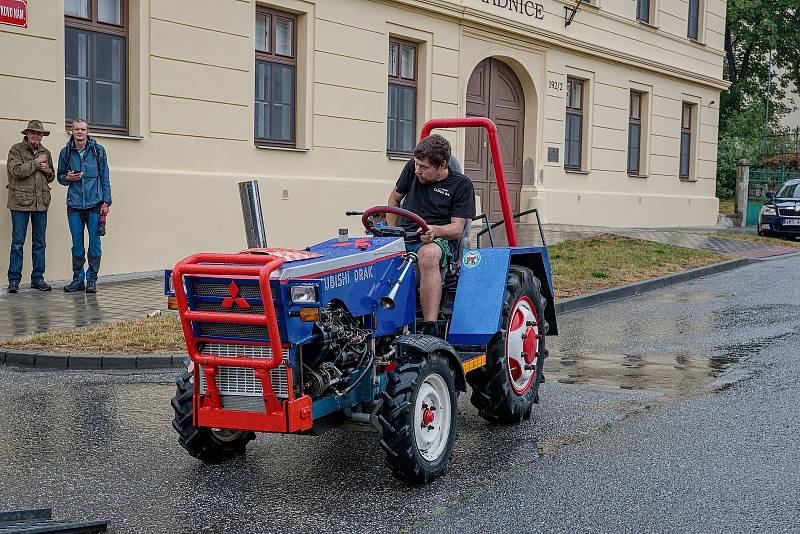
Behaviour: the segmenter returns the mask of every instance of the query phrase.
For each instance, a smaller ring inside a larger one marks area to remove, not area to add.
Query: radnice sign
[[[489,5],[496,9],[517,13],[534,19],[541,20],[544,18],[544,7],[541,3],[530,0],[481,0],[482,3]]]
[[[24,0],[0,0],[0,23],[20,27],[27,27],[27,2]]]

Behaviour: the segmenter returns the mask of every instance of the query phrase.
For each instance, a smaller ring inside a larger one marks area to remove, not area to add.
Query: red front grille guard
[[[283,259],[267,255],[201,253],[193,255],[179,262],[173,270],[173,286],[177,301],[188,353],[197,370],[201,365],[206,381],[206,392],[201,405],[196,406],[196,423],[200,426],[206,426],[247,430],[284,432],[311,428],[311,399],[306,396],[294,400],[291,376],[288,369],[289,398],[286,411],[274,393],[269,370],[279,366],[283,357],[282,347],[270,282],[270,274],[283,265]],[[200,311],[190,310],[183,281],[184,275],[209,276],[231,278],[238,276],[258,277],[264,311],[264,315]],[[272,354],[271,358],[224,357],[199,353],[192,321],[266,326]],[[251,368],[261,383],[266,412],[248,412],[222,409],[220,394],[216,381],[218,366]]]

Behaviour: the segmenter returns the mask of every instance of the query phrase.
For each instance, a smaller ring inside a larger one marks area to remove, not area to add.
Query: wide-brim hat
[[[45,129],[41,121],[37,120],[30,120],[26,128],[20,133],[25,134],[29,131],[37,132],[43,134],[41,135],[48,136],[50,133],[50,131]]]

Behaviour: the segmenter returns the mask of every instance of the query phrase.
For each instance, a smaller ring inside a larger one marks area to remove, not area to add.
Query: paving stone
[[[76,355],[70,355],[69,364],[69,369],[101,369],[102,356],[98,355]]]
[[[66,369],[68,366],[69,356],[65,354],[43,352],[37,354],[35,364],[36,368],[62,368]]]

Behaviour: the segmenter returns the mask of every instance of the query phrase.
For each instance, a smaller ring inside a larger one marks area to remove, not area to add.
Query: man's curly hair
[[[440,167],[443,162],[449,162],[451,154],[451,146],[448,140],[439,134],[432,134],[418,142],[413,154],[414,157],[421,160],[426,159],[436,168]]]

